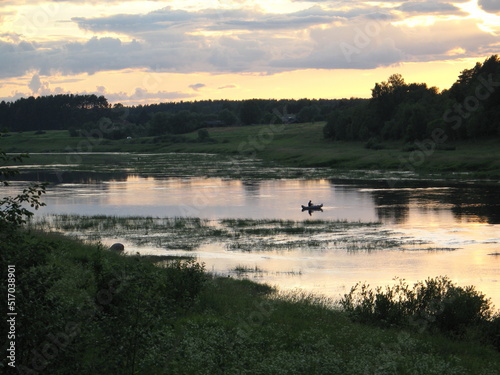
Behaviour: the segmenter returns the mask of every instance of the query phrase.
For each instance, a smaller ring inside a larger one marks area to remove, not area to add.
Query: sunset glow
[[[21,97],[67,93],[93,93],[106,96],[111,103],[131,104],[186,100],[268,98],[320,98],[369,97],[373,86],[394,73],[401,73],[407,82],[423,82],[441,89],[450,87],[461,72],[498,51],[500,26],[500,5],[479,0],[465,1],[408,1],[399,3],[391,1],[294,1],[290,0],[256,1],[213,0],[209,1],[149,1],[117,0],[106,2],[91,0],[58,1],[52,0],[6,0],[0,6],[0,100],[11,101]]]

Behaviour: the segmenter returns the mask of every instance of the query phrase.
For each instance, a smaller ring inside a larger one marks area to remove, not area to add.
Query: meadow
[[[282,125],[278,124],[232,127],[208,128],[208,138],[200,139],[197,131],[181,136],[162,136],[131,139],[112,140],[101,138],[70,137],[68,131],[48,131],[38,135],[33,132],[11,133],[1,141],[6,152],[68,152],[77,154],[87,152],[118,152],[151,153],[184,152],[225,154],[234,156],[257,158],[268,163],[273,163],[290,167],[327,167],[339,170],[381,170],[414,172],[422,176],[436,177],[497,179],[500,175],[500,149],[498,139],[485,139],[474,141],[462,141],[449,144],[435,144],[430,141],[417,142],[406,144],[402,142],[362,142],[330,141],[323,137],[324,122]]]

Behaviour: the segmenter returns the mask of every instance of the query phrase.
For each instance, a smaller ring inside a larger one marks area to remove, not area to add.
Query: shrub
[[[404,280],[400,280],[396,285],[383,288],[379,287],[374,291],[365,284],[356,284],[340,301],[341,306],[355,320],[385,326],[410,326],[422,331],[436,331],[457,336],[463,336],[469,328],[476,327],[488,322],[492,315],[490,300],[472,286],[463,288],[454,284],[445,276],[418,282],[411,289]]]

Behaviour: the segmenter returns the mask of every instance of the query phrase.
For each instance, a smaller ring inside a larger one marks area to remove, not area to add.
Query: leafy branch
[[[36,184],[31,184],[27,187],[23,189],[22,193],[15,196],[5,196],[0,201],[0,230],[9,229],[18,227],[26,222],[35,214],[25,207],[28,205],[36,210],[45,205],[41,200],[41,196],[46,193],[46,189],[47,183],[38,183]],[[13,162],[20,162],[29,157],[27,154],[9,155],[0,149],[0,164],[4,165]],[[7,179],[19,174],[19,170],[9,167],[0,167],[0,185],[9,186]]]

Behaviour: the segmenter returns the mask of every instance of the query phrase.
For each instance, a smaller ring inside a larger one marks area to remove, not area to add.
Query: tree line
[[[66,94],[64,95],[55,95],[25,98],[21,98],[13,102],[0,101],[0,128],[12,131],[28,131],[61,130],[68,129],[77,124],[82,124],[89,121],[98,121],[102,116],[106,116],[110,111],[110,106],[107,100],[104,96],[89,95],[80,95]]]
[[[118,139],[130,136],[155,136],[169,134],[183,134],[203,128],[218,126],[237,126],[269,123],[298,122],[312,122],[324,120],[334,107],[345,105],[345,100],[325,99],[278,100],[274,99],[226,100],[210,100],[187,102],[183,101],[133,106],[126,107],[119,103],[111,105],[104,96],[88,95],[53,95],[18,99],[14,102],[0,102],[0,129],[15,131],[69,130],[71,135],[77,136],[103,126],[107,126],[106,137]]]
[[[495,54],[482,63],[478,63],[471,69],[464,69],[450,89],[439,92],[437,88],[428,86],[424,83],[406,83],[400,74],[392,74],[386,82],[376,83],[372,91],[372,96],[369,100],[348,108],[338,108],[331,113],[324,128],[324,137],[335,140],[402,140],[409,142],[432,137],[436,129],[445,133],[449,140],[464,140],[500,136],[500,65],[500,58]]]
[[[400,74],[392,74],[387,81],[374,84],[371,99],[316,99],[282,100],[272,99],[183,101],[133,106],[126,107],[119,103],[111,105],[104,96],[88,95],[57,95],[23,98],[8,103],[1,101],[0,106],[0,130],[17,131],[69,130],[71,135],[78,136],[106,126],[106,137],[113,139],[132,137],[172,135],[184,134],[204,128],[219,126],[235,126],[259,124],[327,121],[323,130],[325,138],[334,140],[357,141],[371,141],[375,144],[383,140],[401,140],[409,142],[430,137],[436,129],[446,133],[446,138],[453,141],[500,136],[500,58],[494,54],[482,63],[477,63],[473,68],[462,71],[457,80],[450,88],[441,92],[435,87],[429,87],[424,83],[407,83]]]

